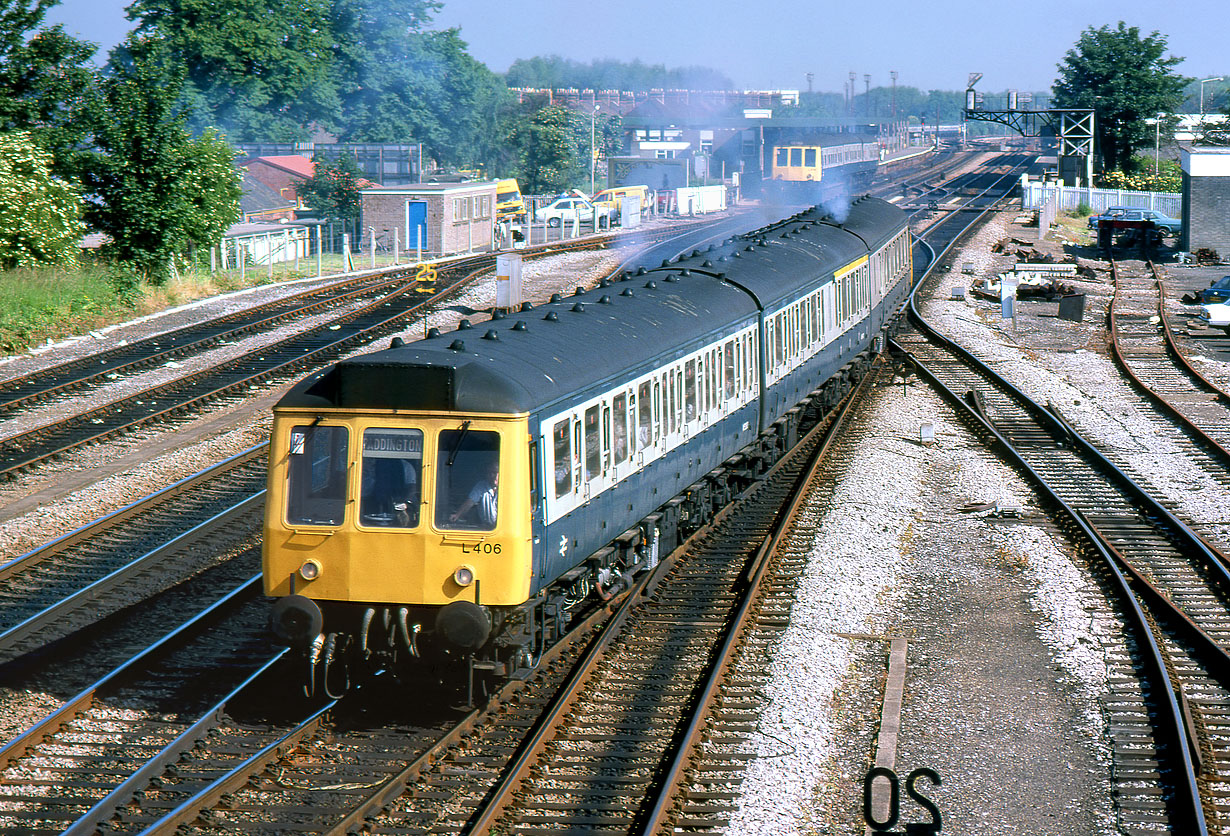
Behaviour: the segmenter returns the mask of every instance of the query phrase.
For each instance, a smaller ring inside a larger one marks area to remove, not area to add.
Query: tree
[[[156,41],[135,36],[115,51],[111,73],[103,79],[91,107],[95,147],[81,156],[81,177],[87,196],[87,220],[112,238],[105,251],[126,266],[140,279],[162,284],[173,272],[174,259],[191,247],[216,246],[222,230],[239,219],[240,176],[234,167],[234,151],[213,132],[194,140],[184,126],[185,118],[180,105],[184,79],[183,70]]]
[[[26,131],[39,146],[52,152],[54,171],[65,172],[70,151],[84,140],[86,130],[81,114],[85,93],[92,84],[94,73],[87,65],[95,51],[95,45],[69,37],[60,26],[36,31],[47,11],[58,0],[0,0],[0,131]]]
[[[558,105],[550,105],[537,110],[519,124],[512,139],[521,148],[522,162],[521,167],[523,192],[545,194],[564,190],[588,178],[588,160],[582,168],[583,155],[579,146],[580,131],[573,124],[575,116],[569,109]],[[588,119],[584,127],[588,130]]]
[[[1183,59],[1166,55],[1167,38],[1155,31],[1142,39],[1138,27],[1129,27],[1121,20],[1116,27],[1087,28],[1058,67],[1060,77],[1053,86],[1055,108],[1093,108],[1095,115],[1096,139],[1105,169],[1117,169],[1131,160],[1134,151],[1152,144],[1153,127],[1144,121],[1164,112],[1174,113],[1182,101],[1182,90],[1188,80],[1170,70]]]
[[[324,219],[351,225],[356,224],[360,216],[361,198],[360,171],[353,157],[344,154],[333,160],[322,160],[318,158],[311,178],[297,187],[296,192],[300,199],[309,207],[316,210]]]
[[[80,196],[72,186],[51,174],[52,155],[37,146],[29,132],[0,133],[0,269],[41,265],[70,264],[76,260],[78,243],[84,231]]]
[[[334,72],[335,59],[329,0],[134,0],[126,15],[138,23],[136,35],[161,41],[170,59],[186,68],[184,99],[190,114],[189,127],[198,133],[208,126],[217,126],[238,140],[291,141],[304,139],[308,125],[335,126],[340,115],[340,85],[344,83]]]

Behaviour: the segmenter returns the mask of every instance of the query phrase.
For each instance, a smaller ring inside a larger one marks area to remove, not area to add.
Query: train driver
[[[449,517],[450,522],[456,522],[473,508],[477,508],[477,516],[480,527],[488,529],[495,527],[497,513],[498,477],[498,460],[492,460],[484,472],[484,476],[475,483],[465,500]]]

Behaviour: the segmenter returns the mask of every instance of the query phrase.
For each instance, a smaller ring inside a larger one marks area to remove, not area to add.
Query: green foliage
[[[514,61],[505,76],[506,83],[511,87],[549,88],[610,89],[645,91],[657,88],[711,90],[733,90],[737,87],[728,77],[718,71],[696,66],[668,69],[663,65],[647,65],[638,60],[628,62],[610,59],[596,59],[586,64],[554,55]]]
[[[297,193],[307,206],[317,211],[323,219],[341,222],[358,222],[361,203],[360,172],[353,157],[344,155],[328,162],[317,159],[312,178],[297,187]]]
[[[536,110],[517,126],[512,138],[521,150],[521,184],[524,194],[546,194],[564,190],[588,178],[588,162],[579,143],[579,126],[575,125],[579,115],[562,106],[552,105]],[[587,147],[589,123],[586,118],[584,127]]]
[[[34,144],[28,133],[14,132],[0,135],[0,269],[75,263],[78,243],[83,233],[81,199],[74,188],[51,174],[52,156]]]
[[[331,4],[323,0],[133,0],[127,15],[137,22],[136,35],[161,42],[171,63],[182,66],[186,75],[182,93],[190,115],[188,125],[196,134],[213,125],[239,140],[292,141],[304,138],[304,127],[314,122],[328,126],[336,123],[340,115],[339,82],[333,72],[334,44],[329,19]]]
[[[1073,212],[1074,217],[1083,218],[1090,216],[1093,212],[1092,208],[1088,203],[1081,202]]]
[[[0,6],[0,131],[28,131],[39,146],[51,152],[54,158],[53,169],[62,175],[66,172],[71,149],[81,144],[87,136],[87,128],[80,116],[85,93],[93,82],[94,73],[87,66],[95,50],[95,45],[69,37],[60,26],[35,31],[44,18],[45,10],[57,0],[2,0]]]
[[[240,176],[234,167],[232,150],[213,133],[194,140],[187,132],[179,105],[184,70],[170,60],[157,41],[133,37],[120,49],[111,74],[102,81],[92,109],[96,148],[82,155],[80,169],[87,200],[87,220],[112,238],[105,251],[135,275],[154,284],[161,284],[174,272],[174,258],[192,246],[215,246],[222,230],[239,219]]]
[[[1054,106],[1061,108],[1091,108],[1095,111],[1096,139],[1105,170],[1123,167],[1134,151],[1153,143],[1153,126],[1145,121],[1159,113],[1174,113],[1182,101],[1182,90],[1187,80],[1170,70],[1183,59],[1165,55],[1168,40],[1157,32],[1142,38],[1139,30],[1120,21],[1117,27],[1086,28],[1073,49],[1069,50],[1059,68],[1059,78],[1054,85]]]
[[[131,317],[131,311],[113,292],[107,271],[87,264],[70,272],[48,268],[34,269],[22,268],[0,274],[0,353],[10,354],[23,351],[44,341],[90,330],[106,322]]]

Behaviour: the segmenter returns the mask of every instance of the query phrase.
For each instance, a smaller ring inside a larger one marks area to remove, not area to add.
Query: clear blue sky
[[[850,71],[858,73],[857,90],[864,88],[863,73],[871,73],[871,86],[890,85],[889,70],[898,71],[898,84],[928,89],[963,89],[969,72],[984,72],[979,90],[1046,90],[1054,79],[1056,66],[1088,26],[1114,25],[1121,19],[1147,35],[1155,29],[1168,37],[1169,53],[1186,58],[1177,71],[1198,78],[1230,73],[1225,24],[1230,18],[1226,0],[1195,0],[1177,5],[1150,0],[1034,0],[1024,3],[881,0],[854,3],[747,0],[446,0],[435,21],[438,27],[458,27],[473,56],[500,73],[518,58],[555,54],[583,61],[595,58],[619,58],[669,66],[703,65],[724,72],[737,86],[749,89],[807,89],[806,73],[813,72],[813,89],[841,92]],[[124,37],[130,26],[123,13],[132,0],[64,0],[48,14],[48,21],[64,23],[70,33],[110,47]]]

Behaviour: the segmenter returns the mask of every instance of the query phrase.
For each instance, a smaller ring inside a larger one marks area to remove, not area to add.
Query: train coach
[[[818,208],[635,275],[479,324],[463,321],[457,329],[341,362],[296,384],[274,408],[263,551],[264,591],[276,598],[271,619],[277,635],[304,654],[308,690],[336,694],[367,670],[389,670],[412,677],[456,670],[508,678],[534,667],[539,652],[560,634],[577,608],[615,594],[636,572],[650,568],[793,444],[800,416],[808,403],[832,402],[867,363],[907,293],[913,273],[905,214],[884,201],[858,198],[840,223]]]
[[[766,198],[779,203],[804,204],[823,204],[840,201],[867,188],[879,165],[880,145],[864,137],[852,141],[842,138],[824,137],[810,141],[800,140],[771,146],[767,177],[762,186]]]

